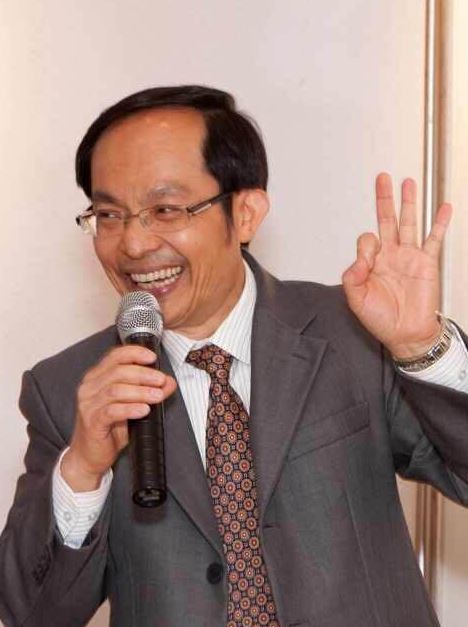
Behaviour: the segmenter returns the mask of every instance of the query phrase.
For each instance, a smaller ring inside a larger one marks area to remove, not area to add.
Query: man
[[[20,404],[29,424],[30,443],[15,499],[1,541],[0,614],[6,625],[84,625],[107,595],[110,599],[112,626],[212,627],[245,625],[345,627],[437,626],[411,546],[396,489],[395,470],[406,477],[429,482],[455,501],[468,503],[468,391],[458,373],[468,360],[460,331],[438,314],[440,246],[451,216],[448,204],[439,209],[432,232],[421,248],[417,245],[414,181],[404,181],[399,224],[395,216],[390,177],[380,174],[376,184],[379,237],[368,233],[360,237],[356,262],[343,275],[344,290],[305,283],[276,281],[244,250],[268,211],[266,158],[259,134],[226,93],[203,87],[156,88],[130,96],[103,113],[88,130],[77,152],[77,180],[93,204],[78,220],[85,230],[92,231],[97,255],[119,294],[142,288],[157,296],[165,321],[161,372],[153,369],[154,353],[139,346],[119,346],[113,326],[35,367],[25,375]],[[131,504],[127,419],[137,420],[164,399],[166,412],[165,424],[168,500],[158,509],[143,509]]]

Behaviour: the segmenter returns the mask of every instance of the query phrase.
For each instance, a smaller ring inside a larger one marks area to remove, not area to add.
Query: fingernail
[[[153,381],[152,382],[157,385],[161,385],[164,383],[165,379],[165,374],[161,372],[155,372],[153,377]]]
[[[150,396],[155,400],[161,400],[163,396],[162,390],[158,388],[152,388],[150,391]]]

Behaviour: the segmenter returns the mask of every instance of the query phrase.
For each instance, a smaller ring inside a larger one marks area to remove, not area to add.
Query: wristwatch
[[[448,321],[445,317],[438,313],[438,318],[441,324],[441,330],[439,336],[431,347],[426,353],[411,359],[399,359],[393,358],[395,365],[399,368],[407,372],[419,372],[431,366],[435,363],[447,352],[450,347],[453,335],[453,332],[449,325]]]

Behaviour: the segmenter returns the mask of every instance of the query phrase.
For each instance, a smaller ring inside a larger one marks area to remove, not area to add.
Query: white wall
[[[3,296],[0,300],[1,343],[0,440],[6,444],[0,460],[0,528],[7,516],[26,443],[23,421],[19,418],[16,403],[21,372],[44,357],[113,321],[116,301],[93,257],[91,243],[80,235],[72,219],[84,206],[84,199],[73,183],[73,152],[86,127],[102,109],[128,93],[153,85],[192,82],[212,84],[232,91],[262,127],[270,157],[273,210],[254,247],[262,263],[281,276],[335,282],[352,259],[356,234],[374,227],[373,178],[379,170],[390,170],[398,182],[407,174],[422,179],[424,0],[269,0],[201,1],[47,0],[4,0],[0,5],[0,82],[2,86],[0,137],[3,206],[0,239],[3,273]]]

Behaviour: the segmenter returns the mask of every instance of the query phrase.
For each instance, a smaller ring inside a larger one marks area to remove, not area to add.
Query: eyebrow
[[[91,196],[91,200],[94,202],[107,202],[118,205],[120,204],[119,200],[117,199],[109,193],[101,190],[96,190],[92,192]]]
[[[156,202],[162,198],[182,193],[182,194],[187,193],[191,190],[188,187],[177,182],[167,182],[153,188],[146,193],[144,204],[151,204],[152,202]],[[126,204],[110,193],[103,190],[96,189],[92,192],[91,199],[94,202],[107,202],[119,206],[125,207]]]
[[[148,191],[145,197],[145,202],[151,203],[167,196],[172,196],[178,194],[186,194],[191,190],[186,186],[177,182],[165,182]]]

